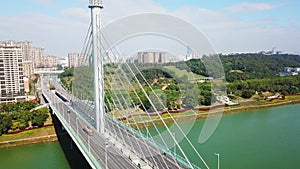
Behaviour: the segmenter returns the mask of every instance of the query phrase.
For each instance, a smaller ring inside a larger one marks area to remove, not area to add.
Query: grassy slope
[[[203,78],[203,76],[190,72],[188,72],[185,70],[181,70],[177,68],[174,66],[163,66],[163,68],[173,72],[179,77],[181,77],[185,75],[189,78],[188,79]]]

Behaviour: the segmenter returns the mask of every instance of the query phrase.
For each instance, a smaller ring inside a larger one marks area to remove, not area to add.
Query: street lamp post
[[[76,117],[76,127],[77,137],[79,135],[78,130],[78,117]]]
[[[220,169],[220,154],[219,153],[215,153],[216,157],[217,155],[218,161],[218,169]]]
[[[69,123],[70,125],[70,110],[68,109],[67,111]]]
[[[148,137],[149,133],[148,123],[146,121],[146,135],[147,139],[149,139],[149,135]]]
[[[174,139],[174,153],[176,156],[176,141],[175,132],[172,132]]]
[[[109,147],[109,143],[107,142],[105,142],[105,169],[108,169],[107,164],[107,148]]]
[[[90,137],[88,133],[87,137],[88,135],[88,149],[90,153]]]

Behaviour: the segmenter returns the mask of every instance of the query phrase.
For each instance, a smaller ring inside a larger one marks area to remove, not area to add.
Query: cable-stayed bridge
[[[158,168],[165,169],[188,168],[210,168],[204,160],[191,141],[185,136],[190,128],[181,127],[178,117],[174,116],[170,110],[166,107],[165,100],[143,73],[144,67],[134,63],[130,63],[125,60],[122,61],[117,57],[121,55],[117,50],[111,48],[112,45],[101,30],[101,16],[102,2],[99,0],[90,0],[89,5],[91,9],[91,23],[83,46],[80,63],[80,66],[74,69],[72,84],[72,90],[68,91],[63,87],[56,75],[52,75],[46,74],[41,76],[41,85],[43,96],[49,105],[91,166],[93,168],[127,169],[128,168]],[[197,113],[191,108],[188,114],[184,117],[192,121],[197,118]],[[197,166],[189,158],[191,155],[198,160]],[[184,148],[180,143],[181,139],[185,141]],[[193,86],[184,90],[192,91]],[[56,90],[50,90],[51,84]]]

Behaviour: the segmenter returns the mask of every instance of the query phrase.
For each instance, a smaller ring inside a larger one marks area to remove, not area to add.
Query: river
[[[217,169],[217,157],[215,153],[220,154],[220,169],[289,169],[300,168],[300,104],[253,111],[227,115],[223,115],[222,119],[216,131],[208,141],[202,144],[198,143],[198,139],[204,120],[200,120],[196,121],[192,129],[187,136],[202,156],[211,169]],[[0,149],[0,168],[11,169],[39,169],[37,168],[50,169],[57,168],[62,169],[66,169],[70,168],[65,156],[58,142],[48,143],[22,146],[14,148]],[[188,150],[187,156],[196,164],[203,167],[203,165],[200,160],[193,152]],[[186,145],[187,141],[183,141],[179,144],[184,148],[188,149]],[[175,151],[180,154],[178,146]]]
[[[217,169],[217,157],[215,153],[220,154],[220,169],[291,169],[300,168],[300,104],[298,104],[247,112],[225,115],[224,114],[218,127],[212,136],[207,142],[200,144],[198,140],[204,121],[205,120],[197,120],[187,136],[204,159],[211,169]],[[203,164],[197,156],[189,149],[185,140],[184,140],[179,143],[186,150],[186,154],[193,163],[204,168]],[[170,148],[180,154],[181,154],[178,146],[175,150]],[[156,133],[152,130],[152,134]]]
[[[3,169],[70,169],[70,167],[62,149],[59,142],[50,142],[48,143],[36,144],[30,145],[26,145],[12,148],[8,148],[0,149],[0,168]]]

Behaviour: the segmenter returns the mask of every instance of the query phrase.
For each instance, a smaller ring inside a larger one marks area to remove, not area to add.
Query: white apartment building
[[[29,78],[34,74],[33,62],[31,61],[23,61],[23,75]]]
[[[33,47],[32,50],[32,59],[34,60],[32,60],[34,64],[34,68],[41,68],[45,67],[45,50],[46,49],[42,48]]]
[[[38,47],[34,47],[32,46],[32,42],[25,41],[23,42],[18,42],[10,40],[11,41],[4,41],[0,42],[0,45],[4,45],[8,44],[12,46],[12,45],[18,47],[22,49],[23,62],[24,61],[32,61],[33,63],[34,68],[40,68],[47,67],[48,63],[47,64],[45,50],[46,49]]]
[[[52,68],[57,67],[58,61],[58,60],[56,56],[54,56],[49,55],[45,57],[45,67],[50,68]]]
[[[167,52],[138,52],[138,63],[148,63],[161,64],[169,62],[169,57]]]
[[[32,44],[32,42],[24,41],[26,42],[16,42],[16,45],[21,47],[23,55],[23,60],[26,61],[33,61],[32,54],[32,47],[33,49]]]
[[[74,68],[79,66],[80,64],[80,53],[69,53],[68,56],[68,67],[70,68],[74,67]]]
[[[24,89],[23,72],[23,63],[22,49],[16,45],[11,43],[6,43],[8,44],[0,44],[0,103],[16,102],[21,100],[25,100],[26,98]]]
[[[30,61],[28,60],[32,61],[33,60],[32,55],[32,42],[25,41],[23,42],[18,42],[10,40],[6,41],[1,41],[0,44],[1,45],[3,46],[4,45],[16,46],[21,48],[22,50],[23,61]]]

